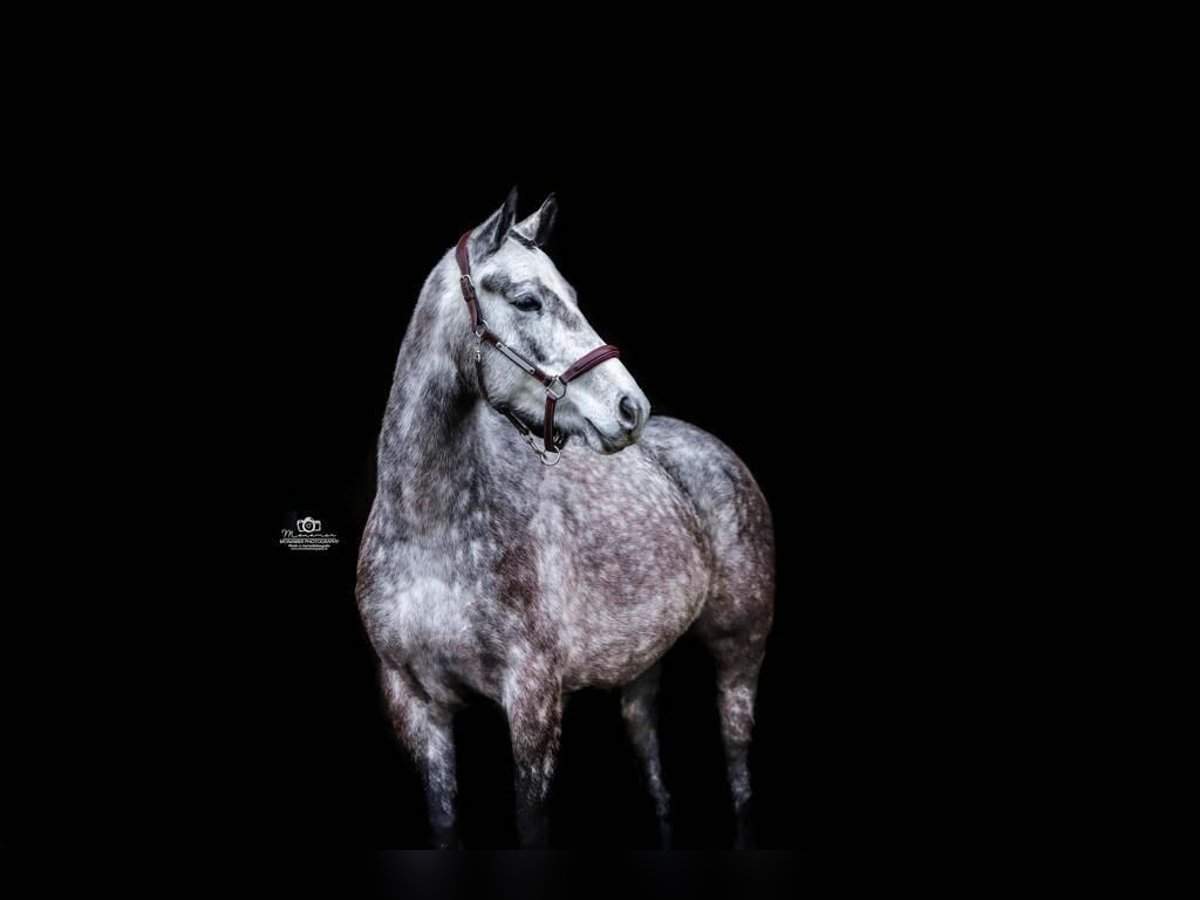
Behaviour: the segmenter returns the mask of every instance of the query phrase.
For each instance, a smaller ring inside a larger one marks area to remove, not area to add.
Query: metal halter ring
[[[561,450],[548,450],[542,449],[538,451],[541,458],[542,463],[547,466],[553,466],[557,464],[561,457]]]
[[[554,376],[549,384],[544,386],[548,395],[556,401],[561,399],[565,394],[568,386],[560,380],[558,376]],[[559,393],[554,393],[555,384],[561,389]]]

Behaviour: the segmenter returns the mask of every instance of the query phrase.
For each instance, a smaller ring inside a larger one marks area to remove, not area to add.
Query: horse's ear
[[[482,259],[497,251],[506,239],[515,217],[517,205],[518,189],[514,186],[509,193],[503,205],[492,214],[483,224],[476,228],[472,240],[472,254],[476,260]]]
[[[515,226],[515,230],[534,245],[539,247],[543,246],[548,239],[553,228],[557,212],[557,202],[555,193],[550,193],[536,212]]]

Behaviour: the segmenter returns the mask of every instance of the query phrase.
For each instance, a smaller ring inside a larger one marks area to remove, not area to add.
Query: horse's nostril
[[[642,415],[641,406],[630,395],[626,395],[621,398],[619,405],[619,419],[622,426],[629,431],[635,431],[641,423]]]

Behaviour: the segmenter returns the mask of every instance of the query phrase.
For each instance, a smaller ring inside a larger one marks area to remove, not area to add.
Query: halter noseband
[[[521,354],[503,343],[482,318],[471,273],[467,245],[473,231],[467,231],[458,241],[455,252],[461,275],[460,286],[469,311],[472,332],[479,341],[474,354],[478,387],[485,401],[495,409],[485,387],[482,362],[482,346],[485,342],[500,352],[502,356],[541,383],[546,392],[546,401],[543,428],[544,448],[539,448],[531,431],[509,409],[499,409],[540,456],[544,464],[553,465],[558,462],[566,438],[556,439],[554,433],[555,404],[564,396],[569,382],[607,360],[619,357],[619,349],[614,345],[606,344],[592,350],[573,363],[561,375],[551,376]]]

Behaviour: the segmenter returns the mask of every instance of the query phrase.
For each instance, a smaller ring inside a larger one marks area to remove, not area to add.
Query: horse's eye
[[[542,306],[540,302],[536,297],[529,295],[524,295],[513,300],[511,304],[521,311],[536,311],[540,310]]]

